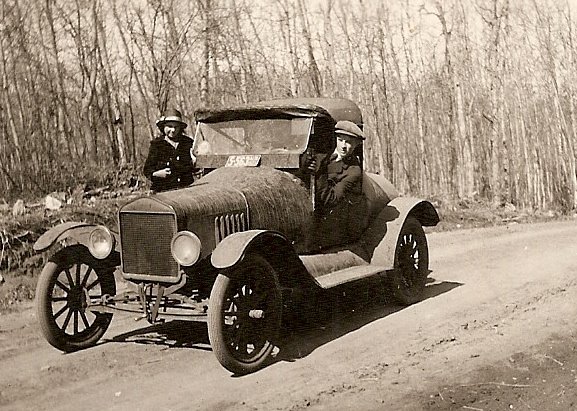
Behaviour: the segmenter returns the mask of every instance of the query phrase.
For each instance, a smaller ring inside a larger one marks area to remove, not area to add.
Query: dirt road
[[[482,409],[448,401],[439,387],[470,387],[477,383],[499,383],[475,379],[488,376],[478,370],[506,361],[513,365],[522,353],[534,352],[554,336],[577,347],[577,222],[522,225],[429,234],[431,279],[425,300],[408,308],[373,306],[347,311],[327,323],[287,331],[285,348],[278,354],[279,360],[261,371],[248,376],[233,377],[218,364],[210,349],[205,324],[173,323],[152,328],[127,316],[116,316],[102,344],[85,351],[64,355],[50,347],[39,334],[31,307],[19,313],[0,316],[0,410],[187,410],[202,409],[229,410],[365,409],[418,410],[430,407],[437,409]],[[576,381],[572,388],[577,387],[576,372],[551,354],[544,353],[544,359]],[[521,390],[534,385],[511,382],[501,384]],[[566,403],[552,404],[551,409],[569,409]],[[504,409],[512,409],[514,404],[502,404]]]

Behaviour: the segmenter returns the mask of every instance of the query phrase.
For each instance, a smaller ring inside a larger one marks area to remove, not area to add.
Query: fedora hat
[[[176,109],[169,109],[165,111],[164,115],[159,118],[156,122],[157,127],[162,130],[165,124],[169,122],[173,122],[178,123],[182,126],[183,129],[187,127],[187,123],[182,120],[182,115],[180,111]]]
[[[341,134],[353,137],[361,140],[365,140],[363,132],[356,124],[350,121],[345,120],[341,120],[336,123],[335,128],[335,133]]]

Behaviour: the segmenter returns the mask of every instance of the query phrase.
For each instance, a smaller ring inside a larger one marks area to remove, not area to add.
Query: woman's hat
[[[187,127],[187,123],[182,120],[182,116],[180,111],[175,109],[169,109],[165,111],[164,115],[159,118],[156,122],[157,127],[162,130],[164,126],[167,122],[173,122],[180,123],[183,129]]]
[[[336,122],[335,129],[335,133],[343,134],[354,137],[361,140],[365,140],[363,132],[356,124],[350,121],[343,120]]]

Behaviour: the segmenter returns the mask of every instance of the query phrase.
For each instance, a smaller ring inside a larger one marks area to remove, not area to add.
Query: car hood
[[[307,190],[299,179],[289,173],[267,167],[224,167],[210,173],[198,181],[198,185],[205,184],[212,187],[219,187],[224,190],[237,190],[246,200],[249,212],[250,224],[250,229],[263,229],[279,231],[292,240],[306,227],[310,224],[313,213],[313,206]]]
[[[214,240],[218,218],[239,218],[243,220],[242,229],[263,229],[277,231],[283,234],[295,245],[304,241],[313,216],[313,206],[307,190],[299,179],[288,173],[268,167],[224,167],[211,172],[187,188],[159,193],[137,199],[125,205],[120,212],[165,213],[175,213],[179,230],[187,229],[197,233],[205,245],[210,248],[222,239],[222,235]],[[206,248],[203,254],[209,252]],[[233,233],[228,231],[224,235]]]

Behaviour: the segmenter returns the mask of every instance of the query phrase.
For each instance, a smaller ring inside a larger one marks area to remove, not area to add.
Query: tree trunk
[[[130,70],[130,80],[134,79],[137,89],[142,101],[146,115],[146,122],[149,134],[149,139],[153,139],[156,134],[155,130],[152,125],[150,109],[149,99],[144,90],[143,84],[139,76],[139,70],[137,70],[136,65],[132,57],[132,54],[127,42],[122,23],[119,16],[116,4],[116,0],[113,0],[113,4],[112,8],[121,42]],[[135,146],[133,143],[133,148],[135,151]]]
[[[99,19],[96,21],[99,34],[98,38],[99,42],[99,49],[103,67],[103,74],[106,81],[108,92],[105,97],[107,102],[106,112],[109,114],[109,121],[115,140],[118,157],[118,166],[125,167],[127,163],[126,143],[123,130],[123,120],[119,104],[120,98],[118,94],[118,87],[117,82],[113,80],[113,76],[112,67],[110,62],[103,21]]]
[[[277,0],[277,3],[280,8],[279,15],[280,13],[281,31],[285,46],[285,50],[288,50],[289,56],[289,66],[290,84],[289,95],[292,97],[296,97],[299,92],[298,68],[299,62],[296,45],[293,42],[293,34],[291,28],[291,18],[288,6],[289,6],[288,1],[282,2],[282,0]]]
[[[15,158],[15,162],[18,168],[13,168],[12,170],[18,177],[20,190],[22,190],[22,172],[21,168],[22,164],[22,150],[19,133],[17,129],[11,101],[7,69],[7,58],[3,39],[0,39],[0,54],[1,64],[0,66],[2,70],[1,74],[2,82],[2,100],[8,124],[8,129],[12,139],[13,147],[13,151]],[[10,167],[7,171],[10,172]]]
[[[310,76],[313,88],[313,96],[319,97],[323,94],[322,81],[321,75],[314,54],[311,33],[310,33],[306,7],[303,0],[297,0],[299,19],[301,23],[302,30],[307,52],[308,62]]]
[[[204,34],[202,48],[203,46],[200,86],[200,100],[202,105],[209,106],[209,87],[210,65],[210,52],[211,44],[210,46],[211,36],[211,0],[199,0],[203,11],[203,22],[204,26],[203,30]]]

